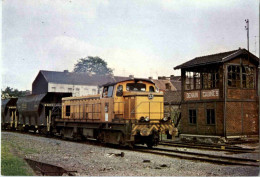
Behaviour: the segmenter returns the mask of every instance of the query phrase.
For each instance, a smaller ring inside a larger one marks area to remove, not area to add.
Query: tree
[[[74,66],[74,72],[83,72],[100,75],[113,74],[113,70],[112,69],[107,67],[107,62],[106,62],[102,59],[96,56],[97,57],[87,56],[89,57],[79,59],[75,65]]]
[[[25,96],[30,94],[30,91],[29,90],[23,91],[19,91],[18,89],[14,89],[8,86],[8,87],[5,88],[5,90],[1,90],[1,97],[2,99],[11,98]]]

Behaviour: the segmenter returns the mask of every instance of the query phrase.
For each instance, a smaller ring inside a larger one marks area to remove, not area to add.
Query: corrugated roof
[[[241,54],[247,54],[249,53],[250,57],[259,62],[259,58],[258,58],[254,55],[246,50],[247,49],[237,49],[239,50],[234,50],[226,52],[209,55],[205,56],[197,57],[182,64],[175,67],[174,69],[187,68],[202,65],[218,63],[224,62],[228,60],[232,59],[237,56]]]

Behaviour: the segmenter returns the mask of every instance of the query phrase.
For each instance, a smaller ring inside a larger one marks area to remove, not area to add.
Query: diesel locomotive
[[[33,95],[22,98],[18,98],[16,112],[10,115],[8,119],[13,121],[2,121],[3,128],[12,128],[24,131],[33,130],[42,133],[59,135],[64,138],[82,139],[93,138],[103,143],[118,144],[125,146],[132,146],[135,144],[145,144],[150,147],[157,145],[160,139],[160,134],[166,134],[168,138],[172,138],[178,133],[168,113],[164,113],[163,93],[157,93],[155,85],[152,81],[145,79],[139,79],[135,78],[118,82],[105,84],[100,95],[96,95],[77,97],[71,97],[64,93],[49,93],[38,96]],[[2,105],[2,109],[9,109]],[[2,116],[5,116],[4,112],[2,110]]]

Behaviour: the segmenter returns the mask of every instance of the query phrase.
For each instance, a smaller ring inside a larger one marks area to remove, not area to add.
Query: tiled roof
[[[181,81],[178,81],[170,80],[172,84],[177,90],[178,91],[182,90],[181,89]]]
[[[151,79],[155,84],[157,88],[159,88],[161,90],[165,91],[166,89],[166,84],[170,84],[171,88],[170,90],[172,91],[176,91],[177,89],[173,86],[169,79],[168,81],[167,79],[165,80],[157,79],[159,80],[155,79]]]
[[[41,70],[40,73],[44,76],[47,81],[48,82],[61,84],[65,84],[84,85],[102,85],[111,82],[115,82],[123,80],[130,78],[128,77],[115,76],[107,75],[103,76],[97,75],[92,75],[85,73],[66,72],[50,71]]]
[[[180,104],[181,102],[181,91],[165,91],[164,94],[164,103],[167,104]]]
[[[187,68],[202,65],[218,63],[224,62],[228,60],[232,59],[237,56],[241,54],[248,54],[248,51],[245,49],[237,49],[239,50],[234,50],[226,52],[209,55],[205,56],[197,57],[182,64],[175,67],[174,69]],[[259,62],[259,58],[250,53],[249,52],[250,57],[251,57],[258,62]]]
[[[171,76],[170,79],[172,81],[181,81],[181,76]]]

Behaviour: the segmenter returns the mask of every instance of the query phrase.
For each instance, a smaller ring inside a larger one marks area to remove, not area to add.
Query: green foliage
[[[10,151],[11,146],[5,141],[2,140],[1,145],[1,175],[6,176],[30,176],[34,175],[27,169],[29,168],[25,161],[24,160],[13,155]]]
[[[79,59],[77,63],[74,66],[74,72],[84,72],[94,74],[100,75],[113,74],[113,70],[112,69],[107,67],[107,62],[106,62],[102,59],[98,57],[87,56],[89,57]]]
[[[1,90],[1,98],[3,99],[7,98],[18,97],[25,96],[30,94],[30,91],[29,90],[23,91],[19,91],[18,89],[14,89],[8,86],[5,90]]]

